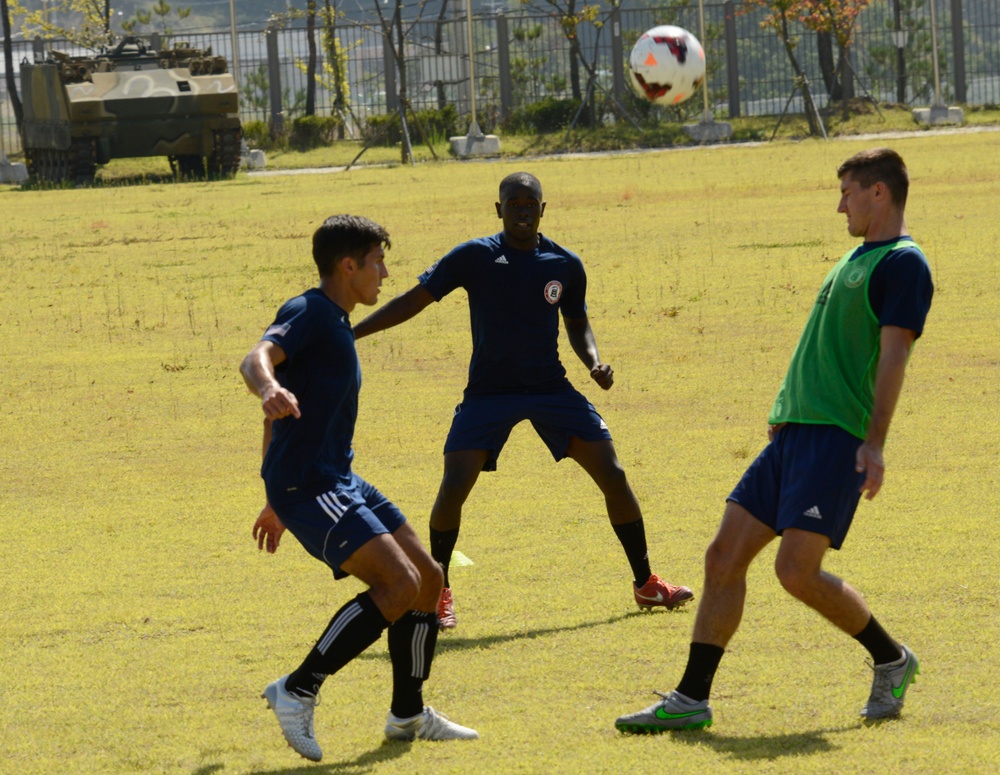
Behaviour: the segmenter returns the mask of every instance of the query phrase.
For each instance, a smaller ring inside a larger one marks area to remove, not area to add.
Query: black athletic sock
[[[895,661],[901,658],[903,653],[897,642],[892,639],[872,615],[869,622],[861,632],[853,636],[858,642],[868,650],[875,665],[880,665]]]
[[[423,712],[422,684],[429,676],[439,630],[436,614],[410,610],[390,626],[388,632],[388,643],[393,672],[393,686],[391,711],[397,718],[409,718]]]
[[[444,573],[444,587],[451,588],[448,576],[451,557],[459,535],[459,529],[440,531],[430,527],[430,549],[433,559],[441,565]]]
[[[364,591],[346,604],[336,613],[325,631],[299,668],[290,674],[286,682],[286,691],[301,696],[315,696],[327,677],[335,673],[379,639],[389,624],[368,593]]]
[[[680,693],[697,702],[706,701],[709,697],[713,679],[724,652],[724,648],[711,644],[692,642],[689,649],[689,657],[685,672],[676,690]]]
[[[625,552],[633,574],[636,586],[640,587],[645,584],[651,574],[643,520],[639,519],[633,522],[624,524],[613,524],[612,526]]]

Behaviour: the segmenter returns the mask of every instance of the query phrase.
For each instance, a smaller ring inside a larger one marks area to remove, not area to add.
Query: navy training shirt
[[[912,247],[904,247],[889,253],[875,266],[869,282],[869,303],[881,326],[894,326],[914,331],[917,339],[921,336],[930,307],[934,289],[930,269],[925,257],[920,250]],[[855,252],[851,260],[871,250],[899,240],[895,238],[891,240],[863,243]]]
[[[291,503],[308,499],[337,485],[351,483],[352,441],[357,415],[361,373],[349,316],[317,287],[285,302],[262,338],[283,348],[287,359],[276,367],[277,381],[298,398],[301,418],[290,416],[273,421],[271,442],[266,452],[261,471],[271,504]]]
[[[540,234],[538,247],[531,251],[516,250],[506,244],[502,233],[477,239],[458,246],[418,277],[419,282],[438,301],[457,288],[464,288],[468,294],[473,347],[465,395],[491,395],[507,393],[545,393],[558,391],[570,386],[558,353],[559,312],[569,319],[586,317],[586,275],[579,257]]]

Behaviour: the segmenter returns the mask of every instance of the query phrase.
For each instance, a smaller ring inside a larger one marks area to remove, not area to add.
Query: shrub
[[[296,151],[303,151],[322,146],[329,145],[339,137],[342,126],[340,116],[313,116],[300,116],[292,120],[288,129],[288,145]]]
[[[570,124],[579,107],[579,101],[571,98],[546,97],[536,102],[517,108],[504,122],[505,130],[514,133],[523,133],[527,132],[540,133],[557,131],[564,128]]]
[[[407,124],[409,131],[411,144],[421,143],[421,129],[426,135],[428,140],[433,143],[458,135],[464,135],[468,129],[464,126],[453,105],[448,105],[441,109],[427,109],[415,112],[416,122],[412,113],[407,113]],[[399,144],[402,140],[401,128],[396,112],[384,115],[370,116],[363,131],[364,139],[369,139],[385,129],[377,144],[383,146],[391,146]]]

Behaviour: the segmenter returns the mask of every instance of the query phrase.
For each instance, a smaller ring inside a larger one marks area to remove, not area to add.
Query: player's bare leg
[[[629,484],[624,470],[616,454],[613,442],[609,440],[584,441],[574,435],[570,440],[566,454],[583,468],[598,486],[604,496],[609,520],[624,549],[634,576],[633,589],[635,601],[639,607],[647,610],[656,607],[675,608],[683,605],[694,597],[693,591],[687,587],[670,584],[651,572],[641,510],[638,502]]]
[[[756,519],[743,507],[733,502],[728,502],[717,534],[707,549],[705,559],[705,580],[692,637],[693,642],[711,644],[724,649],[738,628],[742,617],[746,594],[746,575],[750,564],[763,548],[775,538],[775,532]]]
[[[340,608],[298,669],[268,685],[262,696],[276,715],[284,737],[291,747],[304,758],[314,761],[322,760],[322,751],[315,737],[314,716],[320,689],[327,677],[335,673],[376,641],[390,624],[406,614],[421,591],[420,574],[398,543],[390,535],[380,534],[366,542],[341,564],[341,569],[369,585],[369,590],[360,594]]]
[[[843,631],[852,636],[860,632],[871,618],[871,613],[861,595],[842,579],[822,570],[821,565],[829,544],[829,539],[823,535],[789,527],[783,533],[775,563],[775,571],[784,589],[801,601],[818,612]]]

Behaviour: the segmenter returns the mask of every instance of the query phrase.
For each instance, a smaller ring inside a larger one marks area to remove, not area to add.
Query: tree
[[[795,54],[799,38],[791,30],[792,23],[800,20],[804,13],[805,0],[743,0],[743,12],[748,12],[754,8],[761,7],[768,11],[768,15],[760,24],[761,29],[774,31],[781,42],[795,74],[796,87],[801,91],[810,135],[814,136],[826,134],[810,91],[806,75]]]
[[[800,19],[805,26],[821,34],[830,35],[836,41],[839,54],[834,83],[839,84],[842,101],[842,113],[845,121],[848,117],[848,102],[851,91],[849,85],[853,75],[849,61],[850,48],[852,44],[858,16],[869,5],[871,0],[801,0],[800,11]],[[831,98],[835,97],[834,90],[829,88]]]
[[[17,89],[13,63],[12,38],[9,9],[7,0],[0,0],[0,17],[2,17],[3,39],[3,51],[8,98],[13,109],[18,130],[20,133],[23,121],[23,110]]]
[[[84,48],[94,50],[111,45],[113,41],[108,22],[109,7],[104,0],[54,0],[36,11],[28,11],[14,1],[10,7],[19,15],[23,14],[22,26],[26,37],[40,36],[44,38],[64,38]],[[66,26],[62,26],[59,22],[65,22]]]
[[[187,19],[193,11],[190,7],[185,7],[176,9],[164,0],[158,0],[157,4],[148,10],[137,7],[134,18],[122,22],[121,27],[126,33],[131,34],[138,32],[140,27],[149,26],[165,36],[173,35],[174,31],[169,18],[173,11],[177,21]]]
[[[558,20],[562,31],[570,45],[570,87],[573,98],[582,101],[583,95],[581,84],[581,65],[587,71],[591,70],[584,58],[578,34],[579,25],[585,22],[595,23],[599,17],[600,9],[598,5],[583,5],[578,7],[579,0],[540,0],[552,10],[553,14]],[[519,0],[522,6],[534,6],[536,0]]]
[[[402,17],[403,7],[403,0],[393,0],[393,14],[387,18],[381,7],[379,0],[372,0],[383,38],[383,44],[390,47],[398,76],[398,97],[400,116],[404,124],[403,141],[401,145],[401,162],[405,164],[413,160],[407,131],[405,131],[405,112],[410,108],[408,96],[408,77],[405,54],[407,37],[422,17],[428,0],[418,0],[416,16],[409,22],[405,24]],[[469,57],[473,57],[473,52],[469,51]]]

